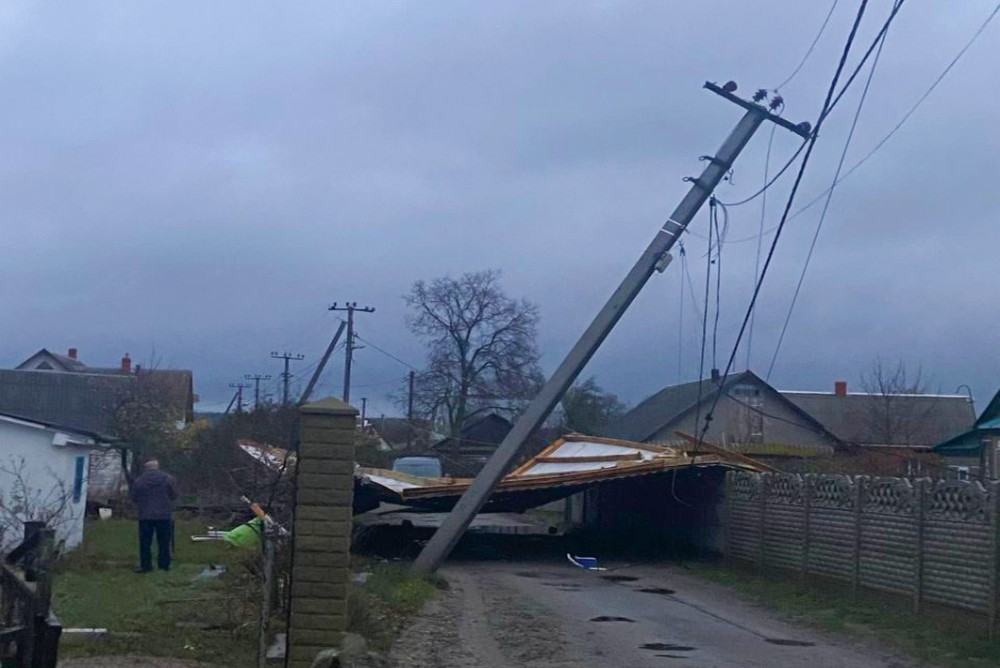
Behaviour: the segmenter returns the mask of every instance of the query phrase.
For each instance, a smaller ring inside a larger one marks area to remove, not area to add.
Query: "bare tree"
[[[48,528],[58,529],[76,519],[72,504],[72,493],[63,479],[56,475],[51,469],[47,469],[49,480],[45,483],[31,478],[27,470],[27,463],[24,457],[9,456],[7,463],[0,464],[0,473],[8,484],[0,490],[0,551],[5,551],[22,536],[24,522],[33,521],[45,522]]]
[[[933,432],[933,424],[936,400],[930,396],[920,401],[913,401],[911,396],[925,394],[926,386],[922,368],[918,367],[915,373],[909,372],[903,362],[899,361],[892,365],[886,363],[880,358],[876,358],[868,371],[861,374],[861,383],[865,392],[876,399],[864,402],[855,417],[868,435],[869,442],[885,445],[908,445],[928,443]]]
[[[534,394],[541,381],[535,337],[539,317],[537,307],[526,300],[516,300],[506,296],[499,283],[500,271],[490,270],[463,274],[459,278],[443,277],[428,283],[418,280],[404,298],[411,311],[406,324],[428,347],[428,368],[417,376],[415,399],[422,413],[444,427],[452,435],[457,435],[468,418],[489,410],[516,412],[521,402]]]

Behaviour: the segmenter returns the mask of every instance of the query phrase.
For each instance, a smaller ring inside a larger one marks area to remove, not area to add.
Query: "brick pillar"
[[[351,532],[356,409],[337,399],[329,398],[302,406],[296,482],[296,503],[293,526],[291,600],[286,668],[308,668],[316,654],[324,649],[339,647],[346,624],[346,587],[349,576],[349,548]]]

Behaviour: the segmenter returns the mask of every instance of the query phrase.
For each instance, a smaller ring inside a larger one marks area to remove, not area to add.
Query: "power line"
[[[915,111],[919,108],[981,35],[1000,11],[1000,5],[998,3],[970,38],[928,88],[895,125],[867,154],[846,171],[832,187],[837,185],[850,176],[881,149],[888,141],[909,119]],[[794,213],[789,219],[793,219],[820,201],[831,188],[827,188]]]
[[[775,365],[793,313],[821,231],[827,215],[837,181],[842,169],[875,73],[888,32],[884,31],[870,70],[855,111],[850,128],[841,153],[833,179],[833,183],[829,190],[801,272],[773,354],[765,378],[769,381]],[[894,4],[891,16],[895,15],[904,0],[899,0]]]
[[[815,48],[819,40],[823,34],[837,6],[839,0],[834,0],[820,27],[820,28],[804,55],[795,69],[782,83],[773,88],[776,92],[793,80],[800,71],[807,61]]]
[[[807,147],[785,206],[782,217],[762,269],[728,361],[721,383],[725,384],[725,379],[730,372],[741,341],[768,270],[773,259],[776,248],[810,158],[819,134],[819,130],[825,119],[835,91],[867,6],[867,0],[862,0],[830,85],[820,113],[817,118],[816,126],[810,135]],[[718,393],[705,419],[705,423],[699,439],[703,439],[709,427],[721,393]]]
[[[718,218],[718,203],[713,196],[710,200],[710,209],[711,225],[715,227],[716,241],[716,258],[715,263],[716,287],[715,312],[713,325],[712,344],[712,368],[717,368],[717,349],[718,329],[721,310],[721,262],[723,234],[720,230]],[[728,213],[726,213],[726,225],[723,227],[728,227]],[[709,263],[712,263],[710,256]]]

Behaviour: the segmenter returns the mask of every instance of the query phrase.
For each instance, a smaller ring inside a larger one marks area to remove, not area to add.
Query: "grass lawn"
[[[761,576],[740,570],[730,570],[714,564],[685,563],[693,572],[709,580],[733,588],[755,601],[804,623],[823,629],[865,637],[874,637],[887,646],[900,648],[924,662],[956,668],[967,668],[1000,665],[1000,640],[991,640],[987,634],[985,617],[953,609],[931,608],[921,617],[913,613],[911,600],[865,592],[853,597],[849,586],[842,583],[820,582],[803,585],[796,582],[794,574],[778,574]]]
[[[252,602],[232,584],[242,569],[241,563],[247,554],[220,542],[193,543],[189,536],[205,532],[205,522],[178,520],[176,530],[176,555],[171,571],[140,575],[131,572],[137,565],[137,529],[134,520],[91,521],[86,528],[85,544],[60,562],[54,580],[54,611],[65,627],[100,627],[109,629],[111,636],[104,639],[86,639],[64,634],[60,653],[62,657],[122,654],[129,653],[186,658],[224,665],[252,666],[256,656],[257,618]],[[209,563],[227,566],[228,573],[216,580],[199,580],[198,576]]]

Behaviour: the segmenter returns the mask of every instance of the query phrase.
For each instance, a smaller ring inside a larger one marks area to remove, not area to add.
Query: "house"
[[[18,542],[22,535],[21,523],[30,520],[45,521],[56,533],[57,541],[67,549],[77,546],[83,540],[84,514],[88,493],[88,470],[92,454],[107,450],[113,439],[92,431],[60,425],[56,423],[0,412],[0,526],[0,551],[5,551]]]
[[[961,479],[995,480],[1000,478],[1000,391],[998,391],[972,427],[935,445],[933,451],[944,459],[950,469],[954,470],[957,477]]]
[[[476,476],[513,427],[513,423],[497,413],[489,413],[466,421],[458,436],[450,436],[440,439],[430,447],[427,454],[440,458],[445,475],[456,477],[472,477]],[[544,430],[538,430],[527,439],[522,449],[522,456],[527,457],[541,449],[558,435]]]
[[[376,418],[368,418],[366,422],[366,432],[379,439],[379,449],[386,451],[401,451],[409,449],[426,449],[434,442],[443,437],[434,433],[432,424],[429,420],[392,417],[383,416]]]
[[[723,383],[717,372],[709,379],[666,387],[642,402],[608,427],[605,435],[626,440],[676,445],[682,442],[676,431],[699,436],[704,428],[706,415],[712,412],[712,419],[704,439],[748,455],[777,461],[779,466],[790,464],[795,459],[830,456],[843,447],[841,440],[820,422],[752,372],[746,371],[728,376]]]
[[[154,405],[165,413],[178,430],[194,420],[194,397],[192,372],[185,370],[143,369],[133,365],[127,353],[117,367],[91,367],[80,361],[77,348],[70,348],[67,355],[60,355],[43,348],[13,369],[0,370],[0,411],[96,433],[115,434],[119,411],[131,401]],[[103,503],[119,496],[125,484],[120,453],[113,450],[103,450],[90,457],[89,488],[92,501]]]
[[[782,395],[819,422],[842,442],[859,447],[870,453],[895,457],[897,470],[890,472],[911,475],[921,475],[933,471],[935,465],[932,449],[935,445],[971,429],[975,420],[974,406],[967,395],[908,393],[849,392],[846,381],[836,381],[832,392],[818,392],[782,391]]]

